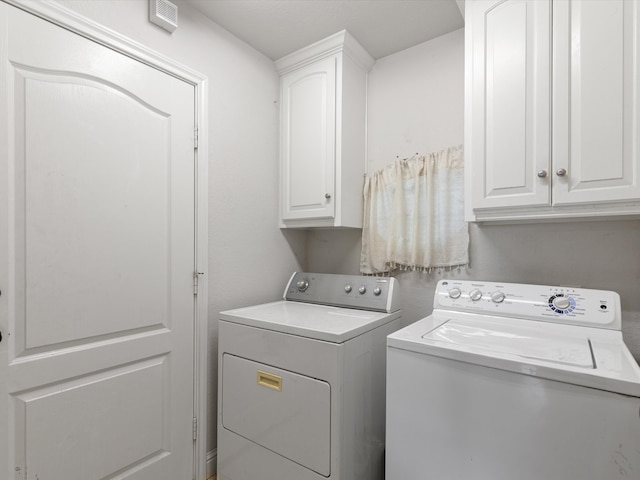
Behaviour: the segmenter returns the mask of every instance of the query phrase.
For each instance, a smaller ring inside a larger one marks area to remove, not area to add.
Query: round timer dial
[[[562,293],[558,293],[551,296],[548,301],[548,305],[552,311],[560,314],[564,314],[571,313],[576,307],[576,303],[573,297]]]

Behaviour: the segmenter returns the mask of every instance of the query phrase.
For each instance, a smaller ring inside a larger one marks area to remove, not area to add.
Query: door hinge
[[[193,439],[194,441],[197,440],[197,418],[195,417],[193,417],[192,422],[193,435]]]
[[[199,138],[198,140],[199,133],[198,128],[195,128],[194,131],[194,150],[197,150],[198,148]]]
[[[193,294],[196,295],[198,294],[199,278],[199,276],[205,274],[202,272],[193,271]]]

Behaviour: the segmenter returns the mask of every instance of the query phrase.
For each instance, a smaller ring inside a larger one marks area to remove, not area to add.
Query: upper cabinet
[[[375,61],[348,32],[343,31],[278,60],[276,66],[281,75],[280,160],[280,226],[299,228],[326,227],[362,227],[362,192],[365,169],[366,125],[366,94],[367,74]]]
[[[640,83],[638,79],[640,62],[640,0],[477,0],[466,2],[465,150],[466,154],[466,216],[469,221],[499,221],[599,217],[640,214]]]

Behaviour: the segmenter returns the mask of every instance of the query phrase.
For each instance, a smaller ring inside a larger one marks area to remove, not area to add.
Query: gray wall
[[[621,295],[623,312],[623,336],[634,354],[640,361],[640,220],[606,221],[489,226],[474,224],[470,225],[470,269],[433,274],[397,273],[404,299],[404,315],[407,321],[414,321],[430,314],[436,282],[443,277],[524,283],[582,286],[588,288],[615,290]],[[399,158],[436,150],[463,143],[464,63],[464,31],[460,30],[379,60],[369,75],[368,142],[369,172],[375,171]],[[307,270],[313,271],[358,274],[361,231],[329,231],[320,230],[309,233]]]
[[[437,281],[443,278],[452,278],[539,284],[580,286],[589,288],[613,290],[621,294],[623,313],[623,335],[634,356],[640,361],[640,247],[640,221],[604,221],[600,222],[579,222],[563,224],[543,224],[488,226],[470,225],[471,268],[428,275],[414,272],[397,274],[403,296],[403,315],[409,323],[430,314]],[[308,245],[309,257],[307,269],[317,272],[358,274],[361,231],[321,231],[311,232]]]

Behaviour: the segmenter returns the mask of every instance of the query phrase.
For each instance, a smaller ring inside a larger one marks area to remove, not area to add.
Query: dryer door
[[[229,354],[223,354],[222,423],[224,428],[233,432],[324,476],[330,476],[330,385],[326,382],[269,366]]]

